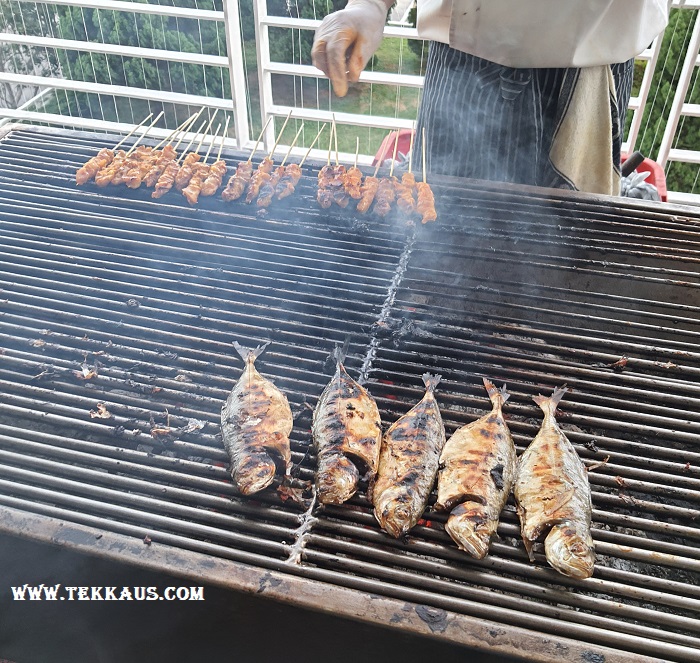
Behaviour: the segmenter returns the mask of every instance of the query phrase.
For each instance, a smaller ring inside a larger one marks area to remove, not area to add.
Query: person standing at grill
[[[429,173],[580,190],[605,194],[620,195],[620,154],[625,115],[631,92],[634,57],[643,51],[667,25],[670,0],[418,0],[417,23],[419,37],[431,40],[416,137],[416,153],[420,155],[422,126],[425,130]],[[317,30],[312,53],[313,64],[329,76],[336,94],[344,97],[381,43],[385,22],[393,0],[349,0],[345,8],[327,16]]]

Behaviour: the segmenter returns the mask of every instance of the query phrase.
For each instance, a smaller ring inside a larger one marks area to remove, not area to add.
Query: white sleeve
[[[517,67],[584,67],[623,62],[641,53],[667,25],[670,0],[418,0],[419,33],[424,37],[447,43],[454,48],[506,66]]]

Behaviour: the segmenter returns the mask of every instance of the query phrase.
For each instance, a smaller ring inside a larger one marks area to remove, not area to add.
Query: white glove
[[[346,7],[325,17],[316,32],[312,53],[312,63],[330,78],[335,93],[342,98],[347,93],[348,81],[355,82],[359,79],[360,74],[381,43],[386,17],[393,0],[349,0]]]

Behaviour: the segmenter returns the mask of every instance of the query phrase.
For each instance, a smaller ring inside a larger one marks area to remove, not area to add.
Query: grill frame
[[[573,255],[556,255],[566,242],[543,241],[522,218],[511,222],[508,240],[546,246],[553,254],[541,256],[537,267],[549,272],[575,275],[584,270],[601,284],[620,277],[631,291],[641,283],[654,292],[677,290],[690,293],[695,299],[688,305],[647,299],[647,311],[640,311],[667,324],[663,342],[650,343],[653,326],[633,319],[639,311],[624,306],[632,303],[630,293],[614,293],[589,306],[599,311],[596,317],[577,313],[578,299],[562,312],[562,318],[589,322],[605,319],[600,311],[619,311],[628,317],[623,331],[607,326],[606,337],[635,350],[629,373],[614,374],[606,366],[620,357],[605,350],[606,339],[562,332],[563,325],[552,319],[552,311],[543,304],[552,300],[539,292],[524,292],[516,286],[505,297],[503,283],[483,272],[470,275],[474,282],[467,285],[477,308],[471,319],[476,329],[463,330],[459,323],[464,312],[454,315],[450,308],[455,298],[444,290],[436,293],[426,286],[431,278],[416,278],[414,274],[430,274],[432,279],[458,275],[442,268],[439,276],[429,264],[430,251],[424,247],[441,243],[440,236],[432,240],[428,229],[420,229],[416,238],[407,237],[388,224],[379,224],[366,232],[370,239],[363,241],[371,249],[380,251],[381,258],[359,258],[348,237],[359,237],[345,216],[334,219],[337,229],[321,227],[318,211],[293,208],[300,215],[299,230],[318,242],[327,240],[352,262],[384,276],[377,276],[374,291],[371,279],[355,283],[356,293],[366,294],[371,301],[358,301],[347,295],[340,306],[354,306],[352,328],[364,330],[366,342],[352,342],[353,357],[348,364],[364,381],[378,375],[398,376],[402,382],[386,388],[373,381],[371,387],[383,412],[395,417],[421,396],[416,378],[433,358],[424,356],[422,365],[415,360],[420,357],[421,337],[409,333],[396,337],[366,331],[367,321],[392,322],[395,311],[412,311],[418,331],[431,335],[430,346],[441,348],[439,360],[449,370],[446,388],[437,395],[444,414],[447,413],[448,433],[485,410],[485,398],[476,382],[487,356],[486,364],[498,367],[496,378],[517,376],[517,401],[512,406],[510,425],[520,449],[536,428],[529,420],[536,408],[523,405],[536,385],[543,390],[561,382],[560,377],[575,375],[574,381],[583,385],[596,379],[611,378],[603,393],[614,394],[614,405],[630,404],[630,394],[656,400],[648,405],[642,400],[636,413],[636,423],[619,425],[620,437],[604,439],[608,450],[612,449],[619,464],[611,463],[612,469],[622,468],[626,491],[651,496],[642,507],[655,516],[674,519],[675,522],[648,521],[627,513],[620,516],[619,500],[609,489],[615,489],[615,475],[591,474],[595,502],[594,521],[604,524],[627,525],[667,537],[700,539],[700,531],[689,524],[692,514],[687,507],[655,501],[656,497],[695,502],[700,500],[700,478],[693,463],[700,465],[700,451],[674,449],[671,444],[689,445],[696,441],[697,419],[687,421],[683,430],[668,430],[673,413],[681,412],[684,395],[697,399],[700,388],[685,381],[700,374],[700,354],[689,351],[697,333],[691,328],[700,312],[697,275],[682,266],[695,263],[700,257],[700,220],[692,209],[630,201],[629,204],[589,195],[509,185],[465,182],[446,177],[436,188],[448,207],[468,210],[479,218],[479,202],[491,202],[483,216],[487,223],[498,222],[497,215],[506,212],[509,201],[518,201],[523,218],[541,213],[544,200],[551,216],[562,220],[560,226],[578,214],[603,227],[604,244],[595,251],[620,256],[622,242],[609,238],[613,231],[606,228],[641,228],[631,224],[639,216],[645,232],[644,240],[635,250],[651,262],[625,275],[623,263],[586,254],[586,234],[595,236],[596,228],[584,227],[570,242],[573,249],[585,252]],[[606,660],[654,660],[625,650],[577,641],[559,634],[538,634],[509,623],[491,621],[459,612],[465,606],[457,594],[430,592],[430,587],[441,587],[437,580],[431,581],[428,567],[441,571],[437,560],[443,560],[449,574],[458,574],[464,558],[451,549],[444,534],[429,526],[416,528],[416,540],[406,546],[386,540],[369,516],[368,505],[360,496],[347,509],[329,509],[306,519],[303,514],[293,514],[272,497],[263,497],[257,505],[230,499],[234,492],[226,485],[226,472],[216,464],[225,462],[223,449],[217,450],[210,417],[207,433],[194,440],[174,441],[172,451],[179,467],[157,454],[147,460],[129,450],[127,442],[110,450],[109,445],[102,445],[98,470],[80,470],[81,453],[94,454],[93,443],[78,436],[58,453],[66,462],[59,477],[48,487],[78,489],[71,482],[84,478],[92,482],[89,493],[93,500],[108,500],[111,492],[100,489],[100,472],[123,470],[129,461],[148,467],[148,471],[167,484],[167,500],[161,500],[164,512],[151,520],[150,529],[127,520],[120,534],[96,525],[60,522],[69,511],[59,515],[47,508],[44,516],[19,512],[7,498],[0,507],[1,530],[159,569],[153,560],[182,559],[187,571],[159,567],[172,573],[200,579],[193,569],[207,568],[206,560],[212,561],[213,554],[199,553],[168,544],[177,540],[166,529],[173,524],[166,519],[194,517],[183,503],[194,488],[198,505],[221,510],[206,514],[206,523],[191,523],[187,532],[202,544],[216,527],[216,535],[222,537],[221,528],[230,525],[234,529],[227,534],[230,546],[241,546],[234,559],[213,561],[226,565],[232,576],[225,580],[214,574],[210,581],[244,591],[256,591],[264,584],[270,597],[457,642],[469,646],[537,660],[561,660],[561,647],[567,647],[567,655],[578,656],[567,660],[590,660],[591,652],[603,654]],[[29,366],[39,370],[38,350],[12,348],[12,355],[0,357],[0,385],[8,388],[12,402],[0,405],[0,417],[18,415],[60,427],[76,421],[85,395],[58,394],[59,402],[49,403],[56,387],[71,385],[65,374],[75,364],[68,350],[80,347],[100,348],[115,335],[89,328],[90,339],[81,343],[79,324],[58,323],[49,316],[54,333],[37,339],[46,339],[46,353],[54,350],[52,345],[63,348],[50,356],[54,368],[64,371],[47,383],[39,381],[19,389],[4,378],[8,361],[26,371]],[[3,311],[0,341],[11,342],[12,315],[19,321],[30,314],[37,314],[53,300],[43,296],[37,275],[42,268],[48,281],[51,270],[40,266],[41,242],[22,231],[17,222],[7,220],[8,208],[21,207],[20,194],[30,192],[41,177],[42,167],[23,165],[27,159],[20,154],[17,178],[0,170],[0,211],[4,233],[9,231],[20,256],[34,261],[35,267],[10,282],[0,267],[0,287],[14,285],[15,313],[9,316]],[[318,249],[303,247],[303,242],[274,244],[275,233],[290,221],[280,217],[285,210],[272,210],[264,224],[237,208],[226,213],[206,202],[201,211],[187,209],[166,199],[165,208],[177,214],[168,228],[172,246],[195,257],[204,252],[191,243],[196,230],[212,240],[223,257],[214,259],[213,265],[225,265],[226,241],[260,229],[269,246],[283,247],[289,259],[293,250],[306,250],[308,256],[322,255]],[[117,245],[126,238],[137,250],[139,235],[165,228],[154,215],[155,205],[128,193],[81,191],[75,194],[67,186],[69,166],[54,172],[49,178],[47,193],[34,193],[34,199],[62,196],[70,203],[75,199],[77,218],[89,229],[89,211],[108,200],[117,211],[94,217],[93,225],[117,218],[116,213],[136,212],[140,215],[125,230],[112,229],[111,242]],[[165,389],[183,386],[175,383],[172,375],[139,373],[139,365],[150,367],[163,358],[155,339],[130,354],[125,344],[116,344],[113,355],[126,354],[99,376],[104,394],[130,379],[135,385],[120,396],[119,406],[133,416],[115,415],[117,423],[124,426],[136,416],[143,435],[149,433],[145,422],[151,407],[139,407],[138,392],[145,395],[154,383]],[[191,356],[171,360],[196,377],[206,375],[206,365],[218,375],[214,382],[204,386],[195,384],[190,400],[178,407],[179,420],[200,417],[221,402],[224,391],[223,370],[230,370],[231,384],[240,371],[236,358],[223,360],[226,342],[208,340],[205,348],[191,346]],[[193,342],[205,322],[229,323],[221,308],[210,307],[204,316],[196,310],[198,301],[210,301],[218,286],[201,257],[195,265],[198,284],[186,279],[187,269],[180,273],[192,301],[170,301],[172,320],[163,320],[157,335],[185,344]],[[700,549],[656,537],[649,549],[639,548],[637,535],[596,530],[600,554],[647,564],[658,562],[667,568],[700,570]],[[483,565],[470,562],[462,565],[468,571],[459,591],[481,596],[468,588],[472,582],[480,592],[503,573],[511,588],[517,580],[549,583],[549,595],[557,588],[578,589],[586,586],[555,578],[541,565],[526,567],[506,543],[495,542],[493,558],[488,558]],[[337,328],[325,329],[325,348],[298,345],[300,368],[295,370],[284,351],[272,348],[261,358],[263,374],[283,374],[275,382],[284,389],[292,385],[297,396],[300,384],[318,395],[326,377],[322,371],[322,357],[331,342],[343,342]],[[129,289],[113,289],[111,304],[116,305],[117,295],[122,303],[130,296],[139,303],[122,326],[127,341],[130,334],[146,331],[149,311],[164,311],[169,291],[161,289],[155,268],[160,261],[151,259],[147,268],[135,267]],[[8,431],[8,424],[0,425],[0,485],[8,488],[8,468],[28,485],[53,469],[51,462],[35,460],[35,467],[24,467],[18,451],[38,451],[51,440],[42,432]],[[682,611],[697,606],[689,588],[684,595],[673,582],[646,577],[647,588],[623,585],[628,571],[601,566],[601,590],[615,588],[615,593],[640,602],[657,592],[659,603]],[[611,413],[605,411],[599,394],[578,388],[574,398],[564,402],[561,422],[571,426],[598,423],[608,431],[616,431]],[[279,320],[280,311],[272,309],[267,319],[258,312],[264,311],[274,284],[256,286],[255,303],[248,302],[230,314],[231,327],[238,325],[251,341]],[[420,552],[404,561],[408,569],[423,569],[424,577],[415,587],[401,588],[406,571],[378,569],[379,577],[360,577],[362,557],[357,545],[375,545],[370,556],[398,560],[413,549]],[[523,366],[523,353],[535,351],[540,342],[565,339],[565,352],[558,348],[557,369],[561,375],[548,374],[545,380],[536,379],[534,367]],[[75,249],[76,263],[88,262],[90,252],[78,231],[69,229],[77,223],[59,215],[49,223],[48,238]],[[144,491],[143,481],[129,478],[128,474],[111,475],[113,483],[107,487],[129,491],[127,506],[112,508],[111,515],[128,519],[129,509],[141,508],[149,498]],[[75,160],[82,153],[88,155],[101,138],[81,133],[21,128],[14,130],[43,138],[50,144],[53,136],[73,146],[72,141],[86,145],[71,152]],[[491,308],[490,288],[502,297],[497,308],[511,307],[532,316],[538,325],[537,337],[527,337],[527,330]],[[87,318],[91,308],[85,303],[92,289],[81,284],[61,293],[79,322]],[[325,284],[321,275],[309,296],[318,308],[339,289]],[[684,485],[672,491],[662,481],[676,473],[683,458],[692,459]],[[299,325],[322,318],[306,311],[292,311],[299,318],[291,332],[282,326],[274,332],[297,335]],[[512,510],[506,512],[499,532],[512,539],[518,535]],[[680,647],[679,635],[675,645],[659,646],[660,655],[679,653],[692,660],[697,651]],[[583,430],[566,431],[579,450],[597,436]],[[80,421],[80,435],[104,434],[104,424]],[[646,440],[627,439],[624,433],[631,430],[640,436],[663,435],[665,444],[650,445]],[[563,305],[567,278],[561,284],[541,284],[543,293],[555,292]],[[578,593],[576,599],[568,599],[583,610],[596,602],[596,598]],[[25,499],[34,500],[34,510],[41,499],[49,500],[49,493],[26,489]],[[506,610],[510,596],[481,609],[491,614]],[[654,460],[664,465],[653,470],[634,454],[656,453]],[[507,250],[495,250],[488,263],[507,264]],[[121,314],[115,307],[100,312],[115,327]],[[586,634],[585,622],[567,622],[568,633]],[[51,209],[50,201],[33,204],[31,211],[39,217]],[[469,255],[478,269],[485,251],[479,244]],[[304,460],[298,432],[293,447],[295,462]],[[240,269],[239,280],[227,290],[229,295],[244,286],[245,269]],[[240,225],[241,233],[227,234],[224,224],[234,219]],[[143,295],[148,283],[160,287],[161,298]],[[477,370],[468,371],[455,365],[467,355]],[[680,627],[684,620],[662,612],[659,618]],[[495,330],[503,338],[497,352],[489,348]],[[677,392],[661,396],[653,389],[673,384]],[[287,592],[267,586],[280,580],[294,586]],[[614,638],[620,647],[632,642],[633,634]],[[541,624],[549,609],[523,623]],[[302,555],[299,566],[284,561],[299,551]],[[679,364],[663,370],[667,373],[654,376],[664,361]],[[89,265],[77,264],[76,273],[86,278]],[[414,257],[422,251],[428,255],[425,267]],[[147,547],[139,540],[148,533],[155,542]],[[297,543],[275,541],[291,533]],[[670,259],[671,267],[657,267],[655,261]],[[123,275],[128,264],[114,254]],[[303,465],[300,476],[310,478],[309,464]],[[209,460],[203,464],[188,457],[204,455]],[[241,326],[235,315],[254,319]],[[528,307],[522,301],[537,300],[540,307]],[[581,454],[586,460],[598,458],[584,449]],[[187,334],[175,332],[188,320]],[[311,184],[305,180],[302,187],[307,197]],[[270,250],[250,248],[246,255]],[[104,549],[108,542],[123,552]],[[417,350],[405,362],[406,351]],[[81,507],[78,498],[73,501],[73,509]],[[634,606],[626,603],[629,613],[635,614]],[[629,330],[636,330],[647,335],[635,336]],[[34,328],[39,335],[42,318]],[[265,278],[248,265],[256,277]],[[153,528],[164,528],[156,537]],[[672,595],[669,588],[679,590],[679,595]],[[575,296],[585,299],[585,290]],[[208,494],[218,486],[218,495]],[[457,258],[465,256],[455,248]]]

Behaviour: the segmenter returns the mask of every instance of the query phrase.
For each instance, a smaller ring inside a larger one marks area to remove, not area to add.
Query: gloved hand
[[[346,7],[325,17],[316,32],[312,53],[312,63],[330,78],[335,93],[342,98],[347,93],[348,81],[356,82],[367,63],[381,43],[384,25],[389,8],[394,0],[349,0]]]

